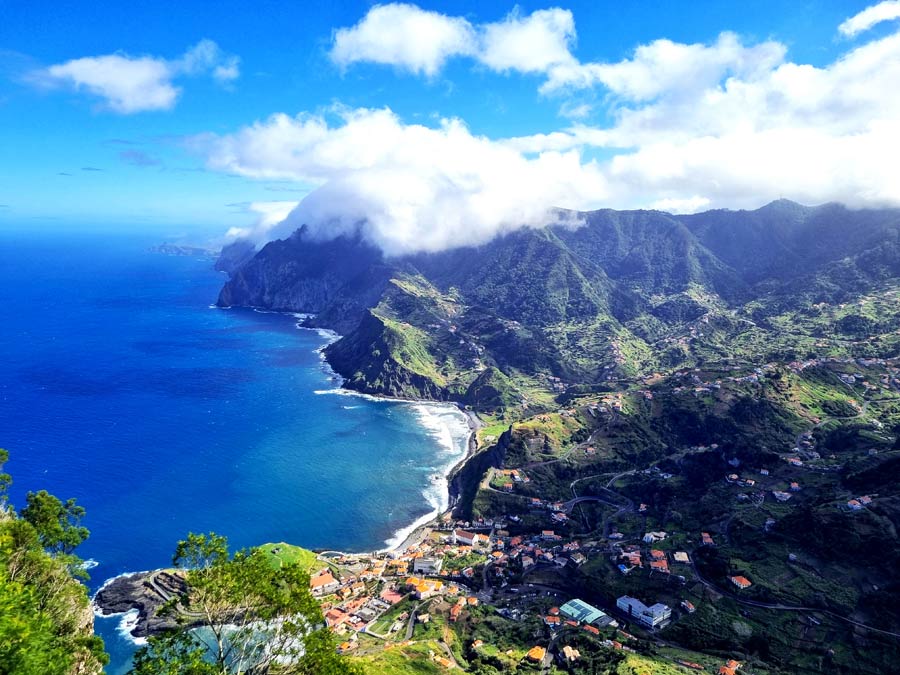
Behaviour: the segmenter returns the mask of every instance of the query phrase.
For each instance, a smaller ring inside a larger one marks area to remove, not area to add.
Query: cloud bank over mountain
[[[576,89],[596,89],[608,104],[604,124],[583,123],[525,137],[491,138],[473,133],[462,119],[443,119],[430,126],[408,123],[389,109],[335,108],[323,114],[277,114],[229,134],[196,136],[190,145],[205,157],[209,168],[255,178],[293,180],[310,190],[283,224],[269,230],[266,236],[280,236],[303,223],[324,237],[362,226],[368,237],[390,254],[437,250],[485,241],[518,227],[545,225],[555,208],[657,208],[681,212],[720,207],[754,207],[781,196],[808,203],[841,201],[853,206],[900,205],[900,88],[900,31],[853,45],[831,63],[820,66],[790,61],[786,45],[770,40],[748,45],[740,36],[725,31],[709,44],[682,44],[663,38],[636,47],[629,58],[613,63],[581,63],[573,54],[577,38],[573,13],[558,7],[523,15],[516,10],[499,22],[480,24],[403,4],[374,6],[356,25],[335,31],[330,57],[344,69],[362,61],[386,65],[434,78],[451,58],[464,58],[492,71],[538,75],[540,95],[563,98]],[[839,33],[851,37],[894,17],[893,1],[874,6],[840,24]]]
[[[279,114],[226,137],[208,136],[194,139],[195,147],[207,155],[210,168],[262,179],[294,179],[312,189],[281,226],[270,231],[268,236],[282,236],[303,223],[325,238],[353,230],[362,223],[367,236],[390,254],[440,250],[469,243],[484,243],[500,233],[526,225],[545,225],[555,204],[600,202],[609,197],[606,181],[597,162],[584,162],[577,151],[545,152],[530,158],[508,146],[474,134],[459,120],[444,120],[436,127],[405,124],[391,110],[343,109],[337,111],[338,124],[330,125],[323,116],[303,115],[295,117]]]

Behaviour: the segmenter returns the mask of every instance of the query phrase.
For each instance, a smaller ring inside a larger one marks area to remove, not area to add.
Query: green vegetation
[[[301,570],[309,573],[321,567],[321,564],[316,553],[298,546],[282,542],[274,544],[265,544],[258,547],[261,550],[271,556],[270,560],[274,562],[278,567],[291,566],[295,566]]]
[[[527,572],[514,560],[493,581],[543,584],[609,608],[624,593],[676,607],[676,620],[661,634],[668,646],[641,632],[632,652],[613,651],[582,635],[570,636],[584,655],[579,664],[551,664],[549,673],[688,673],[676,660],[700,663],[709,673],[734,656],[753,673],[823,672],[844,674],[895,670],[900,651],[893,638],[842,621],[847,617],[887,631],[900,632],[900,590],[893,565],[900,551],[900,440],[900,255],[898,211],[850,211],[834,204],[810,208],[781,200],[756,211],[717,211],[685,216],[646,211],[579,213],[583,226],[522,229],[478,247],[386,260],[357,238],[321,244],[296,237],[269,247],[241,269],[225,294],[232,305],[247,288],[254,306],[271,297],[304,297],[318,324],[338,328],[344,335],[326,354],[351,388],[377,394],[456,401],[481,415],[486,425],[476,434],[480,451],[454,477],[457,518],[499,518],[510,535],[530,540],[545,528],[580,544],[588,560],[577,566],[539,561]],[[546,610],[510,593],[527,613],[511,620],[488,608],[466,608],[458,622],[449,622],[447,603],[430,602],[433,623],[415,628],[412,643],[381,648],[361,639],[360,658],[380,672],[437,672],[435,657],[448,653],[470,673],[539,672],[522,660],[526,649],[551,639],[537,612]],[[697,566],[670,561],[672,575],[650,571],[647,564],[622,574],[616,547],[642,546],[644,533],[661,530],[670,534],[655,546],[668,554],[686,550]],[[316,264],[344,251],[363,263],[323,273]],[[593,497],[555,518],[547,505],[575,497]],[[530,480],[516,483],[495,469],[520,469]],[[729,579],[745,575],[753,585],[740,591]],[[712,533],[716,547],[700,546],[700,532]],[[791,611],[749,604],[745,601],[810,609]],[[695,613],[677,613],[684,598],[696,605]],[[270,279],[289,280],[284,289],[265,287]],[[539,545],[558,554],[560,549],[544,538]]]
[[[300,564],[288,562],[278,567],[271,564],[271,554],[258,548],[229,554],[226,538],[212,534],[191,534],[177,545],[173,560],[174,567],[184,569],[188,593],[168,609],[187,621],[202,620],[204,627],[190,632],[176,629],[149,639],[149,644],[139,650],[134,662],[133,675],[155,675],[186,672],[193,675],[269,673],[273,671],[286,675],[344,675],[358,672],[356,668],[337,654],[332,634],[323,626],[320,606],[310,593],[308,572]]]
[[[28,494],[28,504],[18,515],[7,503],[7,489],[11,482],[10,476],[2,471],[9,454],[0,448],[0,675],[67,675],[74,673],[98,674],[107,660],[102,641],[92,634],[93,619],[85,587],[74,578],[83,574],[79,560],[71,554],[74,548],[88,537],[88,531],[76,523],[85,513],[72,499],[64,503],[44,491]]]
[[[432,659],[433,654],[443,654],[441,647],[435,642],[419,642],[414,644],[402,645],[391,645],[370,655],[355,657],[354,661],[359,664],[366,675],[439,675],[448,671]]]

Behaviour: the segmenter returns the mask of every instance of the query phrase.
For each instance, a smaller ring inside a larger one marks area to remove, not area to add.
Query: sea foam
[[[385,550],[392,550],[402,545],[408,536],[419,527],[426,524],[449,506],[449,487],[447,477],[450,472],[466,455],[471,434],[466,415],[451,404],[407,403],[415,414],[419,423],[433,439],[437,441],[448,460],[434,471],[441,478],[431,481],[422,491],[427,504],[433,508],[411,524],[398,530],[385,542],[386,546]]]

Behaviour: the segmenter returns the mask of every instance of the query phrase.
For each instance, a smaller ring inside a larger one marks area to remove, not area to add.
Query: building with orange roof
[[[734,585],[743,590],[752,586],[752,582],[743,576],[733,576],[729,579]]]
[[[660,560],[652,560],[650,563],[651,570],[666,574],[670,574],[669,566],[667,560],[664,559]]]
[[[441,593],[445,584],[439,580],[422,579],[418,577],[408,577],[405,582],[406,586],[409,587],[418,599],[425,599]]]
[[[335,627],[341,625],[349,619],[349,615],[342,610],[337,608],[333,608],[324,613],[324,617],[326,621],[326,625],[330,627]]]
[[[473,546],[482,543],[486,543],[490,540],[486,536],[478,533],[471,533],[461,529],[457,529],[452,532],[451,540],[455,543]]]
[[[313,595],[318,596],[325,595],[333,592],[337,590],[340,584],[334,577],[331,572],[326,570],[321,572],[310,579],[310,589]]]
[[[542,647],[538,646],[533,646],[527,653],[525,657],[534,662],[542,662],[545,657],[546,653],[546,649]]]

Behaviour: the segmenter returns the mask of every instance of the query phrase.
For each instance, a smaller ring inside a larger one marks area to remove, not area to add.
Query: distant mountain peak
[[[799,211],[807,211],[812,208],[786,198],[780,198],[775,200],[774,200],[756,210],[759,211],[790,211],[794,212]]]

